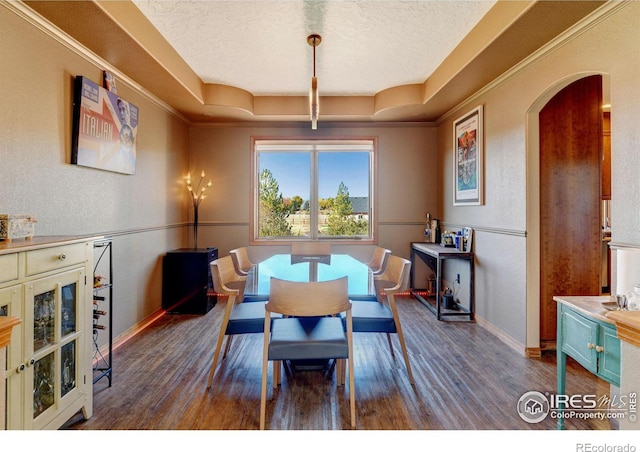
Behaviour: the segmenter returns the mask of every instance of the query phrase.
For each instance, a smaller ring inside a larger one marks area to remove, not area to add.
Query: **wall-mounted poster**
[[[139,112],[138,108],[113,93],[84,77],[76,76],[75,82],[73,114],[72,150],[71,163],[79,165],[127,174],[135,174],[137,129],[139,117]]]
[[[483,175],[483,106],[478,106],[472,111],[455,121],[453,125],[454,133],[454,205],[481,205],[483,201],[482,197]]]
[[[103,87],[117,96],[116,78],[115,77],[111,72],[107,71],[103,71]]]

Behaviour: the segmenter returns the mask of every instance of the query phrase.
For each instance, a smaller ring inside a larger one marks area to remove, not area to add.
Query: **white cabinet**
[[[92,413],[92,332],[93,240],[82,238],[69,239],[37,237],[32,240],[0,243],[0,315],[18,316],[23,322],[12,331],[12,340],[6,351],[6,425],[0,426],[9,429],[57,429],[80,410],[87,419]]]

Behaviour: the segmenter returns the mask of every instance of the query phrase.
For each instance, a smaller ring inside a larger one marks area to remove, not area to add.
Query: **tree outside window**
[[[325,142],[267,143],[260,141],[255,144],[257,210],[253,218],[255,235],[254,240],[341,238],[372,239],[372,234],[373,152],[373,141],[363,143]],[[355,187],[358,196],[350,196],[349,186]]]

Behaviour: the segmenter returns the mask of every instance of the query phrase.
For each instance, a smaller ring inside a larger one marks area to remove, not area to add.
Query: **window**
[[[279,240],[288,241],[300,239],[309,240],[332,239],[370,241],[374,239],[374,201],[375,143],[373,139],[343,141],[327,140],[311,141],[255,140],[253,148],[253,201],[252,228],[254,242]]]

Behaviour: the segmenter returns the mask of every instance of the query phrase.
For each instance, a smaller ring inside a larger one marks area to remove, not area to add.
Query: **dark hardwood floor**
[[[549,417],[535,425],[521,420],[516,410],[518,400],[526,391],[555,392],[556,382],[555,353],[544,353],[542,359],[529,359],[522,356],[477,324],[459,321],[437,321],[431,313],[416,300],[402,296],[399,305],[416,383],[415,388],[410,385],[397,340],[394,336],[395,360],[390,355],[385,336],[380,334],[354,334],[357,430],[555,430],[555,420]],[[94,415],[87,421],[78,414],[65,425],[63,429],[109,430],[234,430],[257,429],[259,425],[262,335],[236,336],[230,354],[220,365],[211,392],[204,391],[224,304],[224,299],[205,316],[167,315],[114,351],[113,387],[109,387],[105,378],[94,386]],[[334,373],[307,371],[283,375],[283,385],[274,391],[270,386],[267,407],[267,428],[275,430],[349,430],[348,387],[336,387]],[[596,378],[574,362],[568,360],[567,393],[609,395],[609,385]],[[566,428],[570,430],[616,429],[608,420],[566,420]]]

